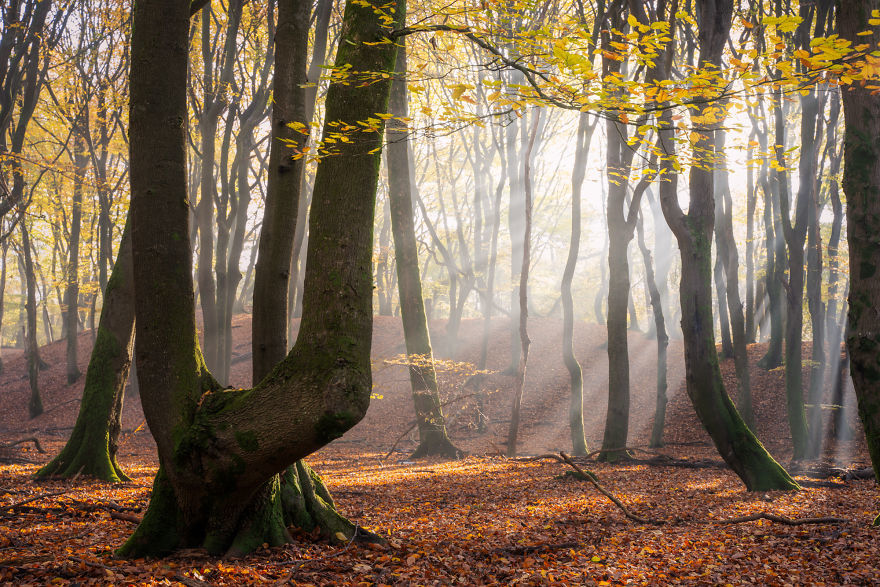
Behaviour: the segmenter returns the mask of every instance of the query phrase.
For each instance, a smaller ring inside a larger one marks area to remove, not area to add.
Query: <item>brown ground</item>
[[[0,579],[11,584],[155,583],[161,581],[232,585],[287,580],[297,584],[492,584],[496,583],[637,584],[880,584],[877,568],[879,533],[867,527],[880,502],[877,487],[870,481],[834,482],[832,487],[808,487],[797,493],[746,494],[736,477],[723,468],[696,469],[648,465],[637,461],[618,465],[588,464],[608,489],[639,515],[671,521],[663,527],[633,523],[586,482],[557,477],[567,468],[553,461],[513,461],[500,457],[507,433],[513,378],[496,372],[487,378],[489,431],[481,434],[474,429],[474,397],[452,402],[447,408],[451,437],[469,456],[461,461],[410,461],[406,458],[416,444],[415,432],[404,435],[414,417],[405,367],[392,363],[405,349],[398,319],[377,317],[374,330],[374,400],[364,422],[309,459],[326,478],[343,513],[392,540],[390,551],[357,546],[337,547],[303,538],[294,545],[260,551],[241,561],[219,561],[194,550],[161,562],[114,560],[112,552],[134,525],[121,517],[141,516],[156,465],[153,442],[146,430],[137,397],[126,398],[120,460],[135,482],[117,486],[83,479],[34,483],[29,476],[62,447],[75,419],[83,383],[65,385],[63,342],[43,348],[43,357],[52,367],[40,374],[45,414],[31,421],[27,417],[28,384],[21,355],[6,350],[0,384],[0,444],[35,436],[48,453],[40,454],[28,443],[0,450],[0,456],[11,462],[0,467]],[[532,342],[519,443],[519,454],[535,455],[569,449],[566,419],[568,375],[559,356],[559,320],[534,318],[528,326]],[[670,346],[668,444],[662,453],[681,459],[719,461],[686,398],[680,342]],[[603,327],[581,323],[576,330],[576,353],[584,369],[586,424],[590,446],[600,445],[606,406],[607,367]],[[647,448],[655,400],[655,342],[636,332],[630,336],[632,407],[630,446]],[[786,423],[781,372],[752,371],[759,437],[782,463],[790,459],[790,437]],[[791,526],[762,521],[723,526],[706,522],[759,512],[768,512],[796,518],[833,516],[847,519],[847,523]],[[233,385],[249,385],[249,316],[236,317]],[[856,440],[841,444],[835,452],[837,465],[858,467],[868,464],[860,429],[852,416]],[[471,393],[462,386],[473,367],[448,363],[441,374],[446,401]],[[457,359],[476,363],[483,323],[467,320],[462,326]],[[488,369],[503,370],[509,356],[506,324],[494,324]],[[82,370],[86,367],[91,336],[81,335]],[[735,390],[732,360],[723,363],[728,389]],[[442,346],[443,323],[435,323],[435,346]],[[750,350],[754,364],[763,350],[758,344]],[[394,453],[384,457],[400,437]]]

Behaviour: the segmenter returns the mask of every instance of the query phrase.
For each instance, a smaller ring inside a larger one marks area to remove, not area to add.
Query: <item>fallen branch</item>
[[[790,526],[797,526],[811,524],[834,524],[849,523],[850,520],[834,517],[804,518],[793,519],[787,517],[763,512],[734,518],[721,520],[710,520],[705,522],[722,525],[726,525],[743,523],[762,519]]]
[[[559,454],[563,460],[584,478],[594,485],[596,489],[616,505],[624,514],[627,518],[638,523],[653,525],[662,525],[668,522],[665,520],[659,520],[643,518],[629,511],[621,501],[608,491],[590,475],[574,462],[571,459],[566,453],[562,452]]]
[[[784,516],[763,512],[728,519],[714,520],[696,520],[690,522],[700,524],[707,524],[726,525],[743,523],[763,519],[773,522],[791,526],[797,526],[811,524],[836,524],[851,523],[848,519],[833,517],[801,518],[794,519]],[[571,459],[566,453],[561,451],[560,455],[564,462],[572,467],[578,474],[591,483],[604,495],[622,510],[625,516],[632,521],[644,524],[662,525],[670,522],[669,520],[653,519],[646,519],[631,513],[615,496],[603,488],[594,477],[586,472],[575,463]]]
[[[33,443],[38,452],[42,453],[46,452],[41,445],[39,441],[36,437],[28,437],[26,438],[20,439],[12,442],[0,445],[0,449],[6,448],[10,448],[27,442]]]
[[[9,510],[14,510],[29,503],[35,502],[45,498],[52,497],[65,494],[70,492],[70,490],[63,490],[65,491],[60,491],[43,494],[38,495],[20,502],[6,506],[4,506],[0,509]]]

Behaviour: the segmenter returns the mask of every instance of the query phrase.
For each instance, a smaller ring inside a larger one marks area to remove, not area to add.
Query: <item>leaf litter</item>
[[[594,474],[605,490],[643,522],[628,519],[621,509],[559,458],[506,459],[502,457],[513,379],[501,373],[508,359],[506,324],[493,324],[493,345],[489,347],[489,370],[483,382],[489,427],[485,432],[475,430],[476,401],[465,383],[475,369],[460,362],[446,362],[441,370],[448,425],[454,442],[470,455],[458,461],[408,459],[418,437],[406,434],[389,456],[388,451],[414,418],[405,365],[400,365],[403,338],[398,320],[377,316],[373,343],[375,399],[365,420],[342,438],[308,459],[325,478],[339,508],[355,522],[388,538],[389,548],[353,543],[337,546],[295,531],[295,542],[280,548],[263,548],[241,559],[219,559],[194,548],[161,560],[118,559],[112,553],[132,531],[147,505],[157,462],[137,397],[126,397],[120,462],[133,480],[130,484],[105,484],[84,478],[38,482],[31,475],[63,446],[77,413],[83,382],[68,386],[64,380],[64,342],[43,348],[43,357],[52,367],[40,374],[47,414],[29,422],[26,417],[27,381],[22,356],[6,351],[0,386],[0,585],[879,585],[880,530],[869,525],[880,506],[880,491],[871,479],[832,477],[816,483],[814,476],[826,476],[828,472],[858,472],[869,465],[861,430],[852,411],[848,415],[852,438],[828,449],[822,462],[811,465],[826,475],[797,476],[804,489],[798,492],[749,492],[720,461],[689,405],[684,390],[680,343],[670,348],[670,392],[666,448],[647,450],[654,400],[653,341],[638,333],[631,334],[633,410],[630,433],[635,459],[611,465],[574,457],[575,465]],[[524,456],[557,455],[567,449],[567,373],[558,355],[559,320],[535,319],[519,451]],[[576,331],[576,350],[585,370],[585,418],[591,448],[599,448],[605,409],[603,328],[581,324]],[[752,371],[758,436],[782,463],[790,459],[781,372]],[[482,322],[464,321],[456,360],[477,360]],[[249,316],[236,317],[234,352],[245,359],[249,350]],[[233,366],[234,385],[248,385],[249,360],[239,360]],[[838,518],[843,522],[790,525],[783,520]],[[729,390],[736,390],[732,360],[722,364]],[[444,351],[442,322],[433,333],[438,355]],[[87,362],[90,337],[81,335],[81,354]],[[750,349],[753,365],[762,352],[761,344]],[[10,445],[24,437],[38,440]]]

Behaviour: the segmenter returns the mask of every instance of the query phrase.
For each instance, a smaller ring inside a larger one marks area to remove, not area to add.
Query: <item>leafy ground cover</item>
[[[63,347],[58,343],[42,349],[51,368],[40,374],[47,414],[29,422],[26,416],[27,381],[22,359],[7,351],[0,383],[0,446],[35,437],[43,454],[32,440],[0,449],[0,584],[160,584],[211,585],[272,584],[358,585],[603,584],[880,584],[880,531],[868,527],[880,504],[880,492],[872,480],[797,476],[805,488],[799,492],[746,493],[735,475],[724,469],[693,414],[682,388],[681,347],[671,348],[670,388],[674,393],[668,418],[667,446],[655,452],[646,448],[654,402],[653,342],[637,332],[632,335],[633,376],[632,461],[611,465],[576,458],[577,465],[594,472],[601,486],[644,523],[634,521],[590,483],[572,474],[572,467],[551,457],[566,449],[567,374],[558,355],[558,320],[534,320],[530,329],[533,341],[524,405],[521,454],[547,458],[503,459],[512,378],[496,373],[486,379],[489,431],[479,432],[474,428],[476,397],[463,385],[472,371],[459,364],[448,364],[442,374],[453,441],[470,455],[460,461],[408,460],[416,439],[407,430],[413,418],[406,371],[393,359],[403,351],[399,321],[380,317],[374,340],[375,400],[362,424],[308,460],[326,479],[340,509],[359,524],[387,537],[389,548],[353,543],[337,547],[302,534],[284,548],[265,548],[243,559],[222,560],[193,549],[162,560],[115,559],[112,551],[128,536],[146,505],[157,462],[136,396],[126,399],[120,460],[134,482],[115,485],[85,480],[33,482],[30,475],[62,446],[75,418],[82,384],[64,384]],[[600,442],[605,409],[603,332],[600,327],[581,325],[576,334],[576,348],[585,370],[588,433],[591,447]],[[790,457],[780,372],[753,371],[759,436],[781,462]],[[853,414],[849,417],[855,439],[830,447],[811,473],[856,473],[869,463]],[[248,385],[249,330],[247,317],[237,318],[234,385]],[[458,358],[475,361],[481,323],[464,323]],[[498,323],[488,366],[500,372],[508,357],[506,329]],[[88,357],[89,334],[82,335],[82,355]],[[725,361],[724,370],[732,384],[733,363]],[[777,518],[751,520],[764,512]],[[763,349],[752,348],[755,361]]]

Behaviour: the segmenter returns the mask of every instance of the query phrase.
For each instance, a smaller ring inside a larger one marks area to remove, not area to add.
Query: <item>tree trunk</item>
[[[87,123],[79,117],[74,122],[74,176],[73,197],[70,226],[69,254],[67,270],[67,285],[65,293],[65,301],[66,309],[64,315],[66,330],[66,369],[67,383],[71,384],[77,381],[81,375],[78,365],[79,252],[79,246],[82,218],[83,183],[87,162],[82,127]]]
[[[410,182],[409,139],[408,129],[404,120],[408,119],[406,80],[407,66],[405,42],[401,40],[399,44],[389,106],[392,117],[387,124],[387,137],[388,193],[391,229],[393,236],[400,308],[406,345],[412,393],[419,433],[419,444],[410,458],[438,455],[455,458],[462,454],[449,439],[442,410],[423,300],[414,223],[413,196]]]
[[[571,232],[568,255],[561,282],[561,294],[563,313],[562,351],[563,359],[570,376],[570,389],[569,424],[573,455],[586,455],[588,451],[584,430],[583,411],[583,380],[581,367],[574,354],[573,343],[574,311],[571,287],[580,250],[582,215],[581,209],[582,191],[591,140],[598,118],[590,125],[588,113],[581,113],[577,130],[574,168],[572,174]]]
[[[30,417],[34,418],[41,415],[44,411],[39,388],[39,372],[41,360],[39,354],[37,337],[36,294],[36,279],[29,233],[26,219],[22,217],[20,224],[22,239],[22,253],[24,261],[24,269],[26,281],[26,346],[25,350],[30,391],[28,407]]]
[[[880,131],[880,98],[870,89],[856,82],[843,89],[842,96],[846,126],[844,142],[844,166],[843,185],[847,203],[846,208],[851,275],[849,303],[847,347],[849,352],[852,376],[859,407],[859,414],[863,425],[876,478],[880,483],[880,353],[880,315],[876,311],[880,294],[880,221],[880,146],[877,141]],[[880,0],[855,0],[850,2],[841,2],[838,20],[841,37],[855,45],[868,42],[873,47],[880,39],[880,27],[866,24],[872,12],[880,9]],[[860,35],[865,30],[871,31],[871,36]],[[880,524],[879,515],[874,521],[874,525]]]
[[[136,296],[138,372],[145,417],[157,444],[160,464],[147,514],[119,553],[126,556],[158,555],[180,548],[202,546],[212,553],[243,554],[265,543],[277,545],[288,540],[279,494],[284,489],[276,474],[344,433],[364,416],[371,391],[370,356],[372,321],[372,229],[382,132],[353,135],[351,143],[342,143],[338,156],[323,158],[317,167],[311,233],[305,288],[303,318],[297,343],[285,359],[252,390],[222,390],[205,367],[195,336],[194,292],[191,279],[192,253],[189,244],[185,146],[187,47],[190,6],[171,0],[143,0],[135,5],[132,40],[131,122],[132,243]],[[386,41],[393,23],[383,23],[384,0],[346,3],[336,67],[355,77],[393,70],[396,45]],[[325,133],[335,132],[337,123],[350,125],[386,110],[390,83],[384,78],[367,86],[334,82],[327,95]],[[400,18],[406,12],[399,5],[395,14]]]
[[[105,290],[95,345],[90,359],[79,413],[72,433],[61,452],[48,464],[36,473],[37,478],[58,477],[69,478],[83,474],[109,482],[130,481],[116,461],[125,385],[129,372],[134,323],[134,295],[132,273],[130,231],[128,222],[123,234],[119,252]]]
[[[700,136],[693,149],[708,159],[691,167],[689,181],[690,204],[686,215],[680,208],[674,193],[667,193],[661,198],[664,214],[678,241],[682,262],[680,293],[684,341],[687,391],[696,412],[722,457],[743,481],[749,491],[798,488],[797,484],[769,454],[745,424],[725,391],[719,366],[713,329],[711,281],[711,238],[714,222],[713,181],[712,170],[705,168],[714,161],[714,134],[717,124],[699,129]],[[719,74],[723,46],[727,40],[733,8],[731,0],[698,0],[697,5],[700,21],[700,66]],[[660,135],[663,152],[673,152],[671,112],[661,114]],[[703,114],[698,108],[696,114]]]
[[[513,403],[507,441],[507,457],[514,457],[517,453],[517,440],[521,409],[530,343],[527,326],[528,314],[528,282],[531,257],[532,199],[531,161],[533,148],[541,114],[540,111],[532,111],[532,123],[528,139],[528,143],[523,156],[523,188],[524,196],[522,252],[519,287],[517,289],[519,296],[519,331],[520,347],[519,360],[515,375],[514,394]]]

